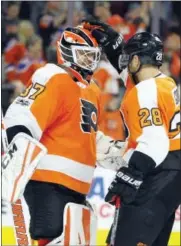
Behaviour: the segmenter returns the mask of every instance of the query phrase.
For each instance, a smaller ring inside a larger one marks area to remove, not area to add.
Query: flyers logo
[[[94,104],[93,104],[90,102],[83,99],[80,99],[81,107],[81,113],[82,111],[81,117],[81,121],[80,125],[83,132],[90,133],[92,128],[95,131],[97,131],[97,109]]]

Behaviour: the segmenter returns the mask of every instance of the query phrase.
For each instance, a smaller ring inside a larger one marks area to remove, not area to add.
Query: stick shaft
[[[118,196],[116,199],[116,207],[115,211],[113,224],[112,227],[111,236],[110,245],[113,246],[114,246],[115,242],[117,228],[119,215],[120,203],[120,199]]]

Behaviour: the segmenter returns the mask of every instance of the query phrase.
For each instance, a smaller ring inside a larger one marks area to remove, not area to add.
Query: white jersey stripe
[[[73,178],[83,182],[90,183],[92,182],[92,180],[95,168],[81,163],[61,156],[53,155],[48,154],[42,158],[37,168],[37,170],[46,170],[59,172],[67,175]],[[51,166],[50,164],[51,162]]]
[[[151,157],[156,163],[156,165],[159,165],[165,158],[169,150],[169,141],[166,130],[164,126],[164,125],[159,126],[154,124],[152,121],[152,117],[151,112],[148,120],[151,120],[152,124],[151,126],[147,126],[142,128],[142,131],[143,129],[142,135],[137,138],[138,146],[137,144],[136,150],[142,152],[147,155]],[[152,79],[150,79],[140,83],[136,86],[138,95],[138,101],[140,106],[140,110],[142,108],[146,108],[151,111],[152,108],[159,108],[158,101],[156,81],[153,77]]]

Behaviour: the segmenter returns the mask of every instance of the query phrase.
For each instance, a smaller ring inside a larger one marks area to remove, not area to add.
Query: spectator
[[[16,34],[13,39],[10,40],[7,44],[4,51],[4,58],[6,65],[5,70],[7,81],[10,82],[16,79],[16,67],[20,60],[25,56],[26,52],[26,45],[27,39],[28,41],[33,34],[34,36],[34,29],[30,21],[25,20],[20,22],[19,21],[18,30]]]
[[[74,11],[73,18],[73,26],[78,26],[81,22],[82,20],[85,16],[85,12],[82,10],[77,9]]]
[[[151,6],[144,2],[140,3],[142,4],[134,3],[130,4],[129,7],[128,11],[125,16],[126,16],[126,18],[122,18],[122,17],[116,14],[111,16],[107,19],[107,23],[113,27],[115,31],[119,32],[123,35],[125,40],[127,40],[137,32],[145,31],[149,23],[149,10]]]
[[[130,3],[128,10],[128,11],[125,15],[125,25],[123,29],[123,34],[126,40],[130,38],[137,32],[141,32],[147,30],[148,27],[150,23],[150,10],[152,7],[149,2],[143,2],[139,3]]]
[[[107,20],[111,15],[110,7],[110,3],[108,2],[95,2],[94,11],[94,16],[100,20],[100,21],[107,22]]]
[[[7,7],[3,16],[2,17],[2,49],[3,51],[5,47],[8,42],[16,36],[18,30],[19,14],[20,8],[20,4],[17,2],[8,2]]]
[[[16,65],[19,61],[24,56],[26,51],[25,46],[25,45],[27,41],[34,33],[34,29],[30,21],[22,21],[18,24],[16,35],[15,33],[14,38],[9,41],[6,46],[4,52],[5,58],[5,62],[9,65]]]
[[[165,51],[165,61],[162,67],[162,71],[168,75],[171,76],[173,76],[175,80],[179,83],[180,81],[180,72],[181,74],[180,67],[180,35],[175,32],[174,30],[171,30],[166,39],[164,43]]]
[[[125,24],[125,20],[120,16],[116,14],[108,18],[107,23],[113,27],[115,31],[122,33],[124,35]]]
[[[127,23],[125,19],[124,19],[118,15],[114,15],[109,18],[108,17],[107,23],[112,26],[115,31],[119,32],[123,35],[125,40],[127,40],[133,35],[136,33],[136,26],[134,24],[128,23]]]
[[[26,44],[26,43],[29,39],[30,38],[35,34],[35,31],[33,26],[31,22],[27,20],[23,20],[19,23],[18,34],[18,35],[20,42],[24,43],[25,46]]]
[[[46,50],[46,49],[50,43],[52,35],[59,30],[60,27],[61,29],[61,25],[65,24],[67,13],[67,7],[66,2],[52,1],[47,1],[42,16],[40,17],[39,24],[39,31],[41,36],[43,40],[43,47],[45,52]]]
[[[28,40],[26,44],[27,52],[25,57],[21,60],[20,61],[16,68],[16,75],[17,79],[21,81],[27,88],[28,84],[28,82],[31,77],[36,70],[37,69],[42,66],[45,65],[45,61],[43,58],[42,40],[39,36],[35,35]]]

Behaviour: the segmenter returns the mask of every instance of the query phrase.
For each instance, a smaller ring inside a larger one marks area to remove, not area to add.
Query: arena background
[[[103,21],[108,23],[116,30],[121,32],[126,40],[131,37],[134,33],[146,30],[159,34],[164,41],[165,61],[161,69],[166,74],[174,78],[180,88],[180,2],[166,1],[167,2],[151,1],[111,1],[107,2],[79,1],[75,2],[43,1],[1,1],[1,42],[2,64],[2,106],[4,114],[8,106],[19,93],[23,91],[29,78],[36,69],[48,62],[52,62],[56,63],[56,42],[60,37],[63,30],[68,26],[77,26],[84,17],[84,16],[91,15]],[[105,116],[100,128],[107,134],[117,139],[124,139],[124,133],[121,129],[118,109],[125,90],[122,83],[122,79],[104,58],[103,56],[100,65],[95,74],[95,77],[102,91]],[[96,205],[98,216],[98,226],[97,245],[105,245],[105,239],[109,228],[113,219],[114,208],[103,201],[108,187],[115,173],[113,172],[97,168],[95,174],[94,180],[88,197],[91,202]],[[8,204],[2,203],[2,245],[15,245],[15,241],[12,216],[11,210]],[[174,246],[180,245],[180,209],[178,209],[176,214],[175,221],[169,245]],[[29,216],[27,208],[25,203],[24,211],[28,225]]]

